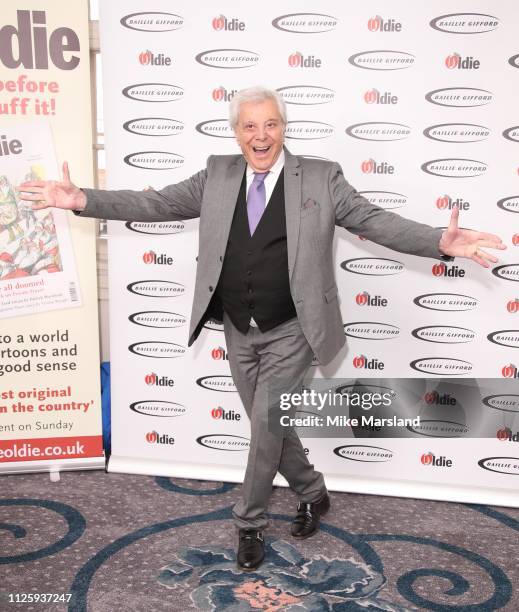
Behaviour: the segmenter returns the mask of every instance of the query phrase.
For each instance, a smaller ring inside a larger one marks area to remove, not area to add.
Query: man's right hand
[[[63,179],[61,182],[57,181],[27,181],[18,186],[17,190],[20,199],[26,201],[32,202],[32,210],[38,210],[50,207],[79,211],[85,208],[87,201],[85,193],[71,182],[69,173],[68,162],[63,162]]]

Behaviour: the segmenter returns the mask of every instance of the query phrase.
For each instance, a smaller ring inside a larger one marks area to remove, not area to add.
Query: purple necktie
[[[265,209],[266,201],[266,193],[264,183],[265,178],[270,172],[258,173],[254,172],[254,178],[248,192],[247,203],[247,209],[250,234],[252,236],[258,224]]]

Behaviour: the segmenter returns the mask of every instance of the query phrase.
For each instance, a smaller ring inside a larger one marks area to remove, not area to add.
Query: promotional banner
[[[460,208],[460,226],[499,234],[509,248],[489,271],[465,259],[447,263],[394,252],[337,228],[335,244],[336,274],[347,345],[331,365],[311,368],[313,377],[413,379],[424,385],[418,411],[457,424],[458,388],[441,391],[446,380],[496,379],[492,393],[478,395],[477,406],[496,427],[493,438],[473,439],[479,430],[467,423],[467,439],[444,440],[425,425],[388,443],[391,459],[363,461],[337,449],[348,443],[323,436],[303,440],[309,455],[335,489],[406,494],[472,501],[494,496],[494,503],[517,504],[513,476],[519,473],[519,454],[513,438],[498,437],[503,414],[510,418],[505,427],[517,428],[519,392],[499,392],[499,382],[516,381],[519,343],[518,183],[519,119],[514,101],[519,75],[515,9],[486,1],[462,2],[455,10],[446,0],[426,7],[404,0],[385,3],[369,0],[354,9],[342,2],[283,2],[261,8],[228,2],[189,4],[157,0],[145,9],[137,2],[115,1],[101,5],[101,41],[104,60],[106,144],[109,187],[143,189],[178,182],[205,167],[207,155],[239,153],[228,119],[228,104],[239,89],[260,84],[279,90],[288,107],[286,146],[294,154],[340,162],[347,180],[374,204],[437,228],[447,226],[453,206]],[[166,220],[160,223],[110,223],[113,438],[113,454],[109,469],[240,481],[248,447],[248,422],[232,382],[221,324],[209,322],[196,343],[187,349],[187,334],[198,250],[197,221]],[[449,468],[419,458],[430,455],[451,461]],[[486,469],[495,460],[510,467]],[[490,402],[487,396],[507,396]]]
[[[75,3],[28,0],[24,5],[1,7],[0,55],[0,269],[0,472],[10,472],[98,468],[104,465],[101,429],[95,245],[95,224],[76,219],[72,214],[56,209],[34,210],[21,199],[15,188],[25,180],[61,179],[61,163],[67,159],[74,179],[79,185],[92,185],[92,141],[88,25],[88,3],[84,0]]]

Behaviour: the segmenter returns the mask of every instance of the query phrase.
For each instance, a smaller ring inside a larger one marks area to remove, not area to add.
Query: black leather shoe
[[[297,513],[291,528],[291,535],[296,538],[301,539],[307,538],[315,534],[318,529],[320,517],[325,515],[330,508],[330,498],[326,492],[317,502],[311,503],[299,502],[297,509]]]
[[[264,544],[263,535],[261,531],[254,529],[239,529],[239,542],[237,556],[237,564],[238,568],[244,571],[253,571],[260,566],[264,558]]]

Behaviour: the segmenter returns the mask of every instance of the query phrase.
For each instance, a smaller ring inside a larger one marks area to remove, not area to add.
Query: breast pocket
[[[307,199],[301,207],[301,218],[305,217],[312,214],[318,213],[320,209],[319,203],[311,199]]]

